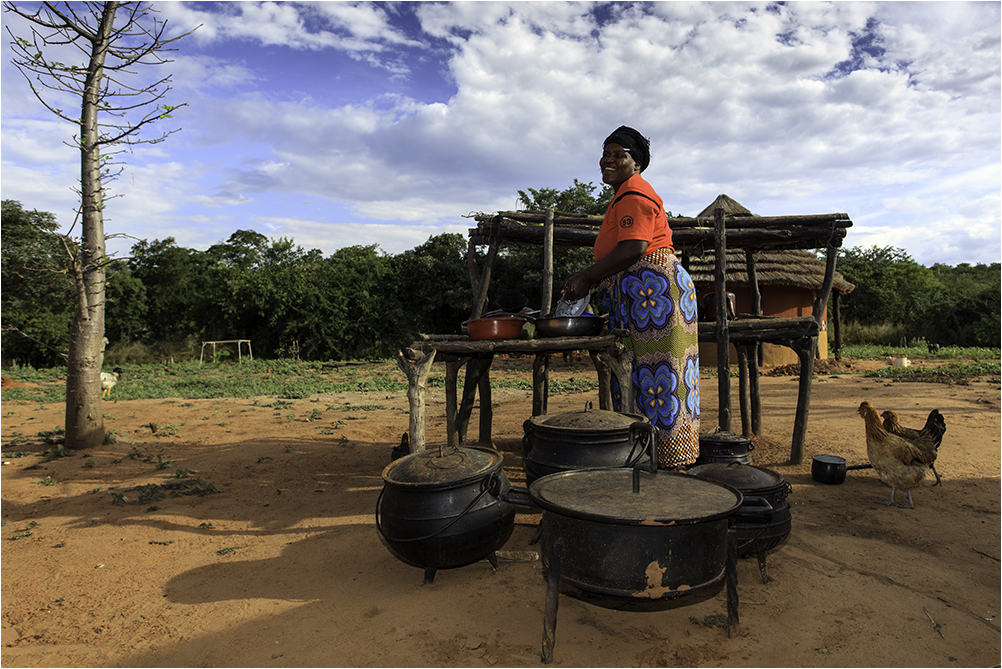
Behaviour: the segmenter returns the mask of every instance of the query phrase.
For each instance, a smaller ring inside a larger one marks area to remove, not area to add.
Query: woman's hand
[[[564,299],[570,301],[576,300],[587,295],[592,286],[587,276],[587,269],[570,276],[561,292]]]

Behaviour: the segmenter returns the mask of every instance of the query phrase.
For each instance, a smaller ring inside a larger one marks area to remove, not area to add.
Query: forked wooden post
[[[397,358],[398,365],[404,373],[408,380],[409,424],[409,439],[410,449],[412,453],[425,450],[425,384],[436,354],[434,349],[427,352],[416,351],[413,347],[398,351]]]

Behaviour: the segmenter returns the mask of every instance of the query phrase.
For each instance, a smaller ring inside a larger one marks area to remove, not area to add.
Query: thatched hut
[[[810,250],[754,251],[756,277],[761,298],[761,315],[776,317],[795,317],[812,315],[814,300],[823,283],[825,275],[825,263]],[[746,252],[737,248],[726,252],[726,281],[728,291],[735,294],[736,313],[754,313],[750,294]],[[715,253],[707,251],[698,256],[694,255],[689,258],[689,271],[696,286],[701,306],[714,296]],[[763,347],[762,364],[777,365],[793,364],[798,361],[796,354],[788,347],[765,343]],[[755,216],[750,211],[726,195],[722,195],[698,216],[710,217],[717,206],[723,206],[728,216]],[[846,294],[856,288],[836,270],[832,289],[835,293]],[[701,344],[701,358],[712,361],[716,358],[715,344]],[[828,355],[828,336],[821,336],[818,343],[818,358],[825,359]],[[823,335],[827,332],[827,312],[823,318],[821,327]],[[703,310],[711,321],[714,316],[713,307]]]

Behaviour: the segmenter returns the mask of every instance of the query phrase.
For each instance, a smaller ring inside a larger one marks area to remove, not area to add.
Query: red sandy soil
[[[439,572],[433,584],[422,586],[423,572],[390,555],[373,525],[383,469],[408,423],[406,394],[329,394],[274,406],[275,399],[105,401],[106,429],[125,435],[112,445],[52,460],[36,455],[4,458],[2,470],[2,667],[119,666],[539,666],[545,586],[535,547],[528,544],[540,516],[521,512],[497,572],[486,561]],[[725,590],[651,611],[605,608],[571,592],[561,593],[553,664],[578,667],[661,666],[839,667],[998,666],[1000,657],[1000,390],[997,381],[952,385],[888,382],[859,375],[819,376],[815,380],[804,464],[788,464],[798,382],[787,376],[762,377],[764,434],[754,439],[753,464],[780,472],[792,486],[793,528],[787,542],[767,557],[772,582],[763,585],[754,557],[738,561],[741,625],[732,636],[712,623],[725,613]],[[866,462],[864,424],[854,412],[862,399],[898,411],[906,425],[922,425],[930,408],[940,408],[949,426],[936,464],[944,483],[934,488],[932,474],[914,493],[915,509],[879,505],[890,494],[871,470],[851,471],[842,486],[823,485],[811,479],[811,457],[823,453],[842,455],[852,464]],[[519,447],[523,422],[532,414],[529,392],[495,389],[494,445],[504,454],[505,471],[514,484],[524,483]],[[52,447],[35,434],[63,425],[63,407],[3,402],[2,449],[39,452]],[[220,493],[138,502],[135,486],[171,482],[180,468],[218,489]],[[443,391],[428,390],[428,441],[434,449],[446,441]],[[717,381],[703,380],[703,433],[716,426]],[[550,396],[550,413],[581,409],[595,392]],[[585,362],[553,362],[552,375],[561,378],[593,374]],[[111,493],[125,494],[131,501],[118,507]]]

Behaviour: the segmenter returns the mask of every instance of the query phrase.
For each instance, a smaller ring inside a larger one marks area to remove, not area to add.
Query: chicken
[[[396,460],[410,454],[409,439],[409,432],[404,432],[401,438],[401,442],[398,446],[394,446],[391,453],[391,460]]]
[[[109,397],[111,391],[117,383],[123,371],[120,367],[116,367],[112,373],[101,372],[101,378],[102,398]]]
[[[946,430],[945,420],[938,410],[933,409],[929,415],[924,427],[920,430],[904,427],[900,422],[896,412],[888,410],[881,413],[884,428],[889,432],[914,442],[918,441],[923,447],[929,446],[930,450],[926,454],[925,460],[932,470],[936,479],[935,485],[940,485],[941,479],[934,465],[943,436]],[[932,439],[931,445],[927,439],[919,439],[924,435],[931,435]]]
[[[868,459],[884,484],[892,487],[891,497],[882,504],[894,505],[894,498],[897,488],[908,490],[908,508],[914,508],[911,489],[920,484],[927,474],[929,466],[925,461],[931,448],[932,436],[928,435],[922,436],[913,442],[885,430],[875,409],[868,401],[863,401],[860,406],[858,412],[865,422]]]

